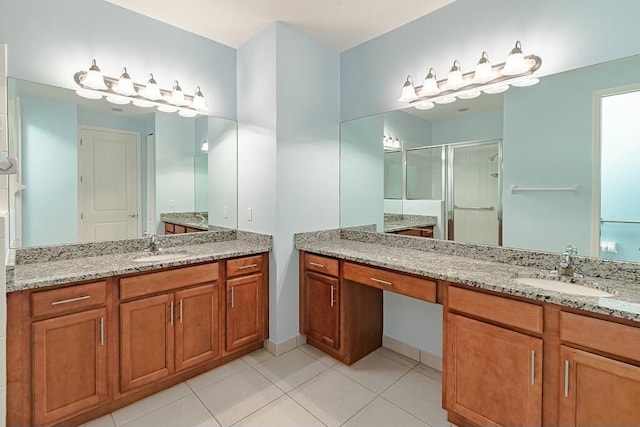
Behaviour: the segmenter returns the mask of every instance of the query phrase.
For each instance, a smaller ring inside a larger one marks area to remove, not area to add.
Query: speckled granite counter
[[[529,265],[520,257],[520,262],[503,262],[507,260],[513,261],[513,253],[526,253],[531,252],[510,249],[490,248],[497,251],[506,251],[504,258],[494,255],[495,260],[487,259],[486,253],[481,256],[471,253],[475,249],[489,248],[476,245],[467,245],[465,256],[441,253],[437,250],[438,242],[424,247],[419,241],[424,239],[401,236],[391,236],[391,240],[382,233],[370,233],[359,231],[332,230],[325,232],[296,234],[296,248],[300,250],[370,265],[462,284],[534,300],[542,301],[640,322],[640,284],[636,279],[627,279],[631,267],[627,267],[623,277],[600,278],[588,277],[584,279],[583,284],[610,292],[615,296],[606,298],[579,296],[544,290],[519,284],[514,279],[518,277],[542,277],[548,275],[548,270],[544,266],[553,254],[539,253],[538,257],[532,257],[543,266]],[[457,242],[441,242],[444,250],[448,246],[464,245]],[[635,272],[640,275],[640,266],[632,265],[639,271]],[[403,239],[409,247],[402,247]],[[599,263],[603,260],[593,260]]]
[[[385,214],[384,221],[384,232],[395,232],[407,230],[413,228],[417,228],[433,226],[437,225],[437,217],[433,216],[414,215],[396,214]]]
[[[137,239],[20,249],[11,251],[7,265],[7,292],[17,291],[133,273],[261,253],[270,251],[272,247],[272,240],[271,236],[232,230],[220,233],[208,232],[157,237],[163,254],[179,253],[185,256],[172,261],[152,262],[138,262],[133,260],[150,254],[144,251],[148,245],[149,239]]]
[[[160,218],[162,222],[166,222],[184,226],[205,231],[209,230],[208,217],[207,212],[180,212],[176,213],[161,213]],[[215,229],[210,231],[216,231]]]

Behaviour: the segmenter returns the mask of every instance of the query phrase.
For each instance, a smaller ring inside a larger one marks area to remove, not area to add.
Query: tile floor
[[[257,426],[261,427],[316,426],[374,427],[380,426],[425,427],[449,427],[445,411],[441,409],[441,373],[385,348],[381,348],[351,366],[347,366],[307,344],[276,357],[262,349],[88,423],[87,427],[130,427],[173,426],[180,427]]]

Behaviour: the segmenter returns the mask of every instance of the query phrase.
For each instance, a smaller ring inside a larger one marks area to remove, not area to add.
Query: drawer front
[[[190,267],[186,267],[165,271],[124,278],[120,279],[120,299],[128,299],[171,290],[202,283],[217,281],[218,277],[218,262]]]
[[[406,230],[398,231],[396,234],[409,236],[422,237],[422,233],[421,230],[417,229],[410,229]]]
[[[263,255],[256,255],[258,256],[253,256],[230,260],[226,261],[226,275],[229,279],[229,277],[233,277],[256,273],[262,271],[263,263]]]
[[[425,237],[432,238],[434,234],[433,227],[429,227],[421,230],[422,236],[423,237]]]
[[[175,224],[174,227],[174,232],[175,234],[179,234],[186,233],[186,227],[184,226]]]
[[[482,293],[453,286],[448,286],[447,309],[454,310],[492,321],[537,333],[543,333],[543,308],[536,305],[497,296]]]
[[[576,314],[560,312],[560,337],[563,342],[576,344],[634,360],[640,361],[640,328],[629,326]]]
[[[175,232],[174,225],[174,224],[165,222],[164,224],[164,228],[165,234],[172,234]]]
[[[307,270],[318,272],[336,277],[338,276],[339,270],[339,260],[308,253],[304,253],[304,268]]]
[[[376,268],[345,262],[343,271],[344,279],[349,280],[381,289],[398,293],[419,299],[431,302],[436,302],[436,293],[437,285],[435,281],[419,278],[401,273],[393,272]]]
[[[31,295],[31,310],[34,317],[57,315],[92,307],[104,305],[106,301],[106,281],[97,282],[81,285],[77,285],[46,291],[36,292]]]

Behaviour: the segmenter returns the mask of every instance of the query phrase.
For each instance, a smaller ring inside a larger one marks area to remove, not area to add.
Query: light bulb
[[[516,75],[524,73],[531,69],[531,62],[526,60],[523,54],[520,41],[517,41],[515,47],[511,51],[502,70],[500,70],[500,74],[505,75]]]
[[[171,94],[170,101],[172,104],[180,106],[185,105],[185,100],[184,95],[180,86],[179,85],[177,80],[175,80],[173,84],[173,89]]]
[[[428,73],[425,78],[420,94],[422,96],[433,96],[439,94],[441,90],[438,85],[436,78],[435,70],[431,67]]]
[[[100,93],[96,91],[88,89],[82,88],[80,88],[75,91],[77,95],[78,95],[85,98],[95,100],[101,99],[103,95]]]
[[[489,61],[487,52],[485,50],[482,55],[476,67],[472,81],[474,83],[484,83],[492,80],[497,77],[493,70],[490,62]]]
[[[145,100],[139,99],[134,99],[133,102],[133,104],[139,107],[145,108],[149,108],[154,106],[155,105],[153,102]]]
[[[92,64],[81,83],[83,87],[100,90],[107,90],[108,88],[104,81],[104,77],[98,66],[96,64],[96,59],[92,59]]]
[[[124,67],[120,78],[113,89],[116,92],[125,96],[133,96],[137,94],[136,90],[135,90],[133,82],[130,77],[127,71],[126,67]]]
[[[106,97],[106,100],[111,103],[119,105],[125,105],[130,103],[130,99],[122,96],[116,95],[110,95]]]
[[[152,74],[150,74],[149,79],[144,90],[144,96],[151,100],[157,100],[162,98],[162,94],[158,85]]]
[[[195,111],[190,109],[181,109],[177,112],[180,116],[189,118],[197,116],[199,114]]]
[[[168,113],[173,113],[179,110],[177,109],[179,108],[170,105],[162,104],[157,107],[158,111]]]
[[[411,76],[407,76],[407,78],[404,84],[401,97],[399,99],[400,102],[411,102],[418,98],[415,89]]]
[[[486,88],[488,89],[483,89],[483,92],[487,94],[497,94],[502,93],[509,89],[509,85],[507,84],[500,84],[502,85],[493,86]]]
[[[427,110],[431,109],[435,107],[435,104],[432,102],[421,102],[416,104],[415,103],[414,107],[419,110]]]
[[[464,86],[465,82],[462,74],[459,62],[456,60],[453,65],[448,75],[446,85],[445,85],[448,90],[454,90]]]
[[[196,86],[196,88],[194,94],[193,101],[191,106],[197,110],[202,111],[207,111],[207,106],[203,95],[201,91],[199,86]]]

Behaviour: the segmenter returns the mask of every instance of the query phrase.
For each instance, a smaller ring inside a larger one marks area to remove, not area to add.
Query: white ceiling
[[[179,0],[105,0],[112,3],[232,47],[238,48],[273,22],[287,23],[299,31],[338,50],[343,51],[401,26],[450,3],[455,0]]]

